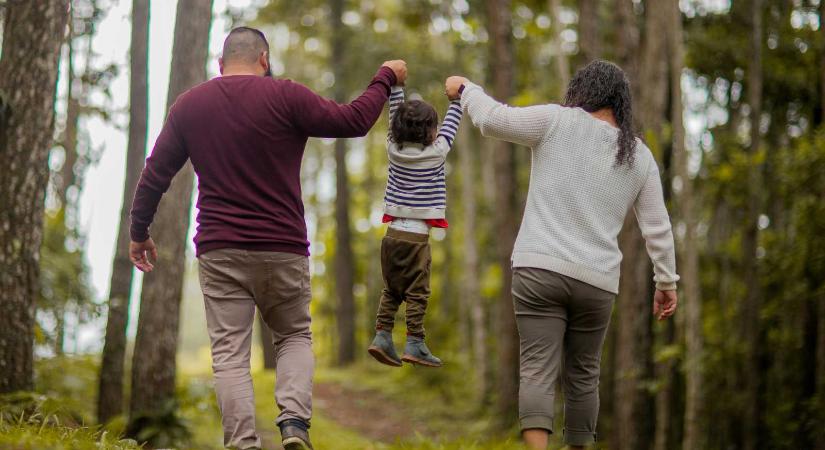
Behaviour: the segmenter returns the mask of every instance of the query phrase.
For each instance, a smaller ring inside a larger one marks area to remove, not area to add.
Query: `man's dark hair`
[[[431,144],[434,139],[434,131],[437,127],[438,119],[438,114],[432,106],[425,102],[418,100],[411,100],[405,102],[399,106],[390,126],[390,137],[393,142],[400,144],[405,142],[414,143],[418,143],[426,146]]]
[[[623,70],[618,66],[607,61],[595,60],[578,70],[569,84],[563,106],[574,107],[579,107],[590,113],[606,108],[611,108],[619,128],[618,149],[616,156],[616,164],[621,165],[626,162],[632,166],[636,147],[636,138],[633,126],[632,104],[630,84]]]
[[[222,57],[224,65],[236,63],[247,64],[254,64],[258,59],[263,51],[269,53],[269,47],[268,42],[264,34],[259,30],[248,27],[243,26],[232,29],[224,41]]]

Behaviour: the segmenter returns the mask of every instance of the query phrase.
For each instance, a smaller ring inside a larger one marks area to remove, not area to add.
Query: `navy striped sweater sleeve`
[[[391,125],[397,111],[401,104],[403,104],[405,100],[405,94],[402,86],[396,86],[392,86],[389,98],[389,114],[388,139],[391,134]]]
[[[459,100],[451,101],[443,122],[437,135],[444,137],[450,146],[452,146],[454,140],[462,117],[462,108]]]

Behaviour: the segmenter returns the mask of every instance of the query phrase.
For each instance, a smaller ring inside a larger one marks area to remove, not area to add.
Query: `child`
[[[385,285],[377,314],[376,335],[368,350],[375,359],[384,364],[397,367],[402,365],[402,361],[432,367],[441,367],[442,361],[431,354],[424,341],[423,321],[430,292],[429,282],[431,259],[428,240],[430,227],[447,228],[448,224],[445,218],[446,198],[445,161],[454,139],[463,113],[459,101],[451,101],[442,126],[438,128],[438,115],[432,106],[420,100],[404,101],[403,87],[394,86],[389,101],[389,118],[390,124],[387,145],[389,160],[389,173],[384,205],[384,222],[390,222],[386,236],[382,239],[381,254],[382,273]],[[406,301],[407,340],[403,357],[398,358],[392,339],[395,315],[402,301]]]

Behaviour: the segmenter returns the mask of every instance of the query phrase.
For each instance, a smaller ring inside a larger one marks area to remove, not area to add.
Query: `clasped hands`
[[[455,100],[460,98],[460,87],[470,81],[466,78],[461,76],[451,76],[446,79],[445,86],[445,93],[450,100]],[[390,60],[383,63],[381,67],[388,67],[394,72],[397,80],[397,85],[402,86],[405,84],[407,77],[407,66],[405,60]]]

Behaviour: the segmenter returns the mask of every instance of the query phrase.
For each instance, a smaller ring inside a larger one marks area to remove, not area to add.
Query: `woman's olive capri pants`
[[[569,277],[548,270],[521,267],[514,269],[512,289],[516,319],[520,338],[520,364],[519,417],[521,429],[544,429],[553,433],[555,383],[562,368],[565,422],[564,431],[565,442],[570,445],[588,445],[594,443],[599,404],[598,390],[601,352],[612,309],[614,294]]]

